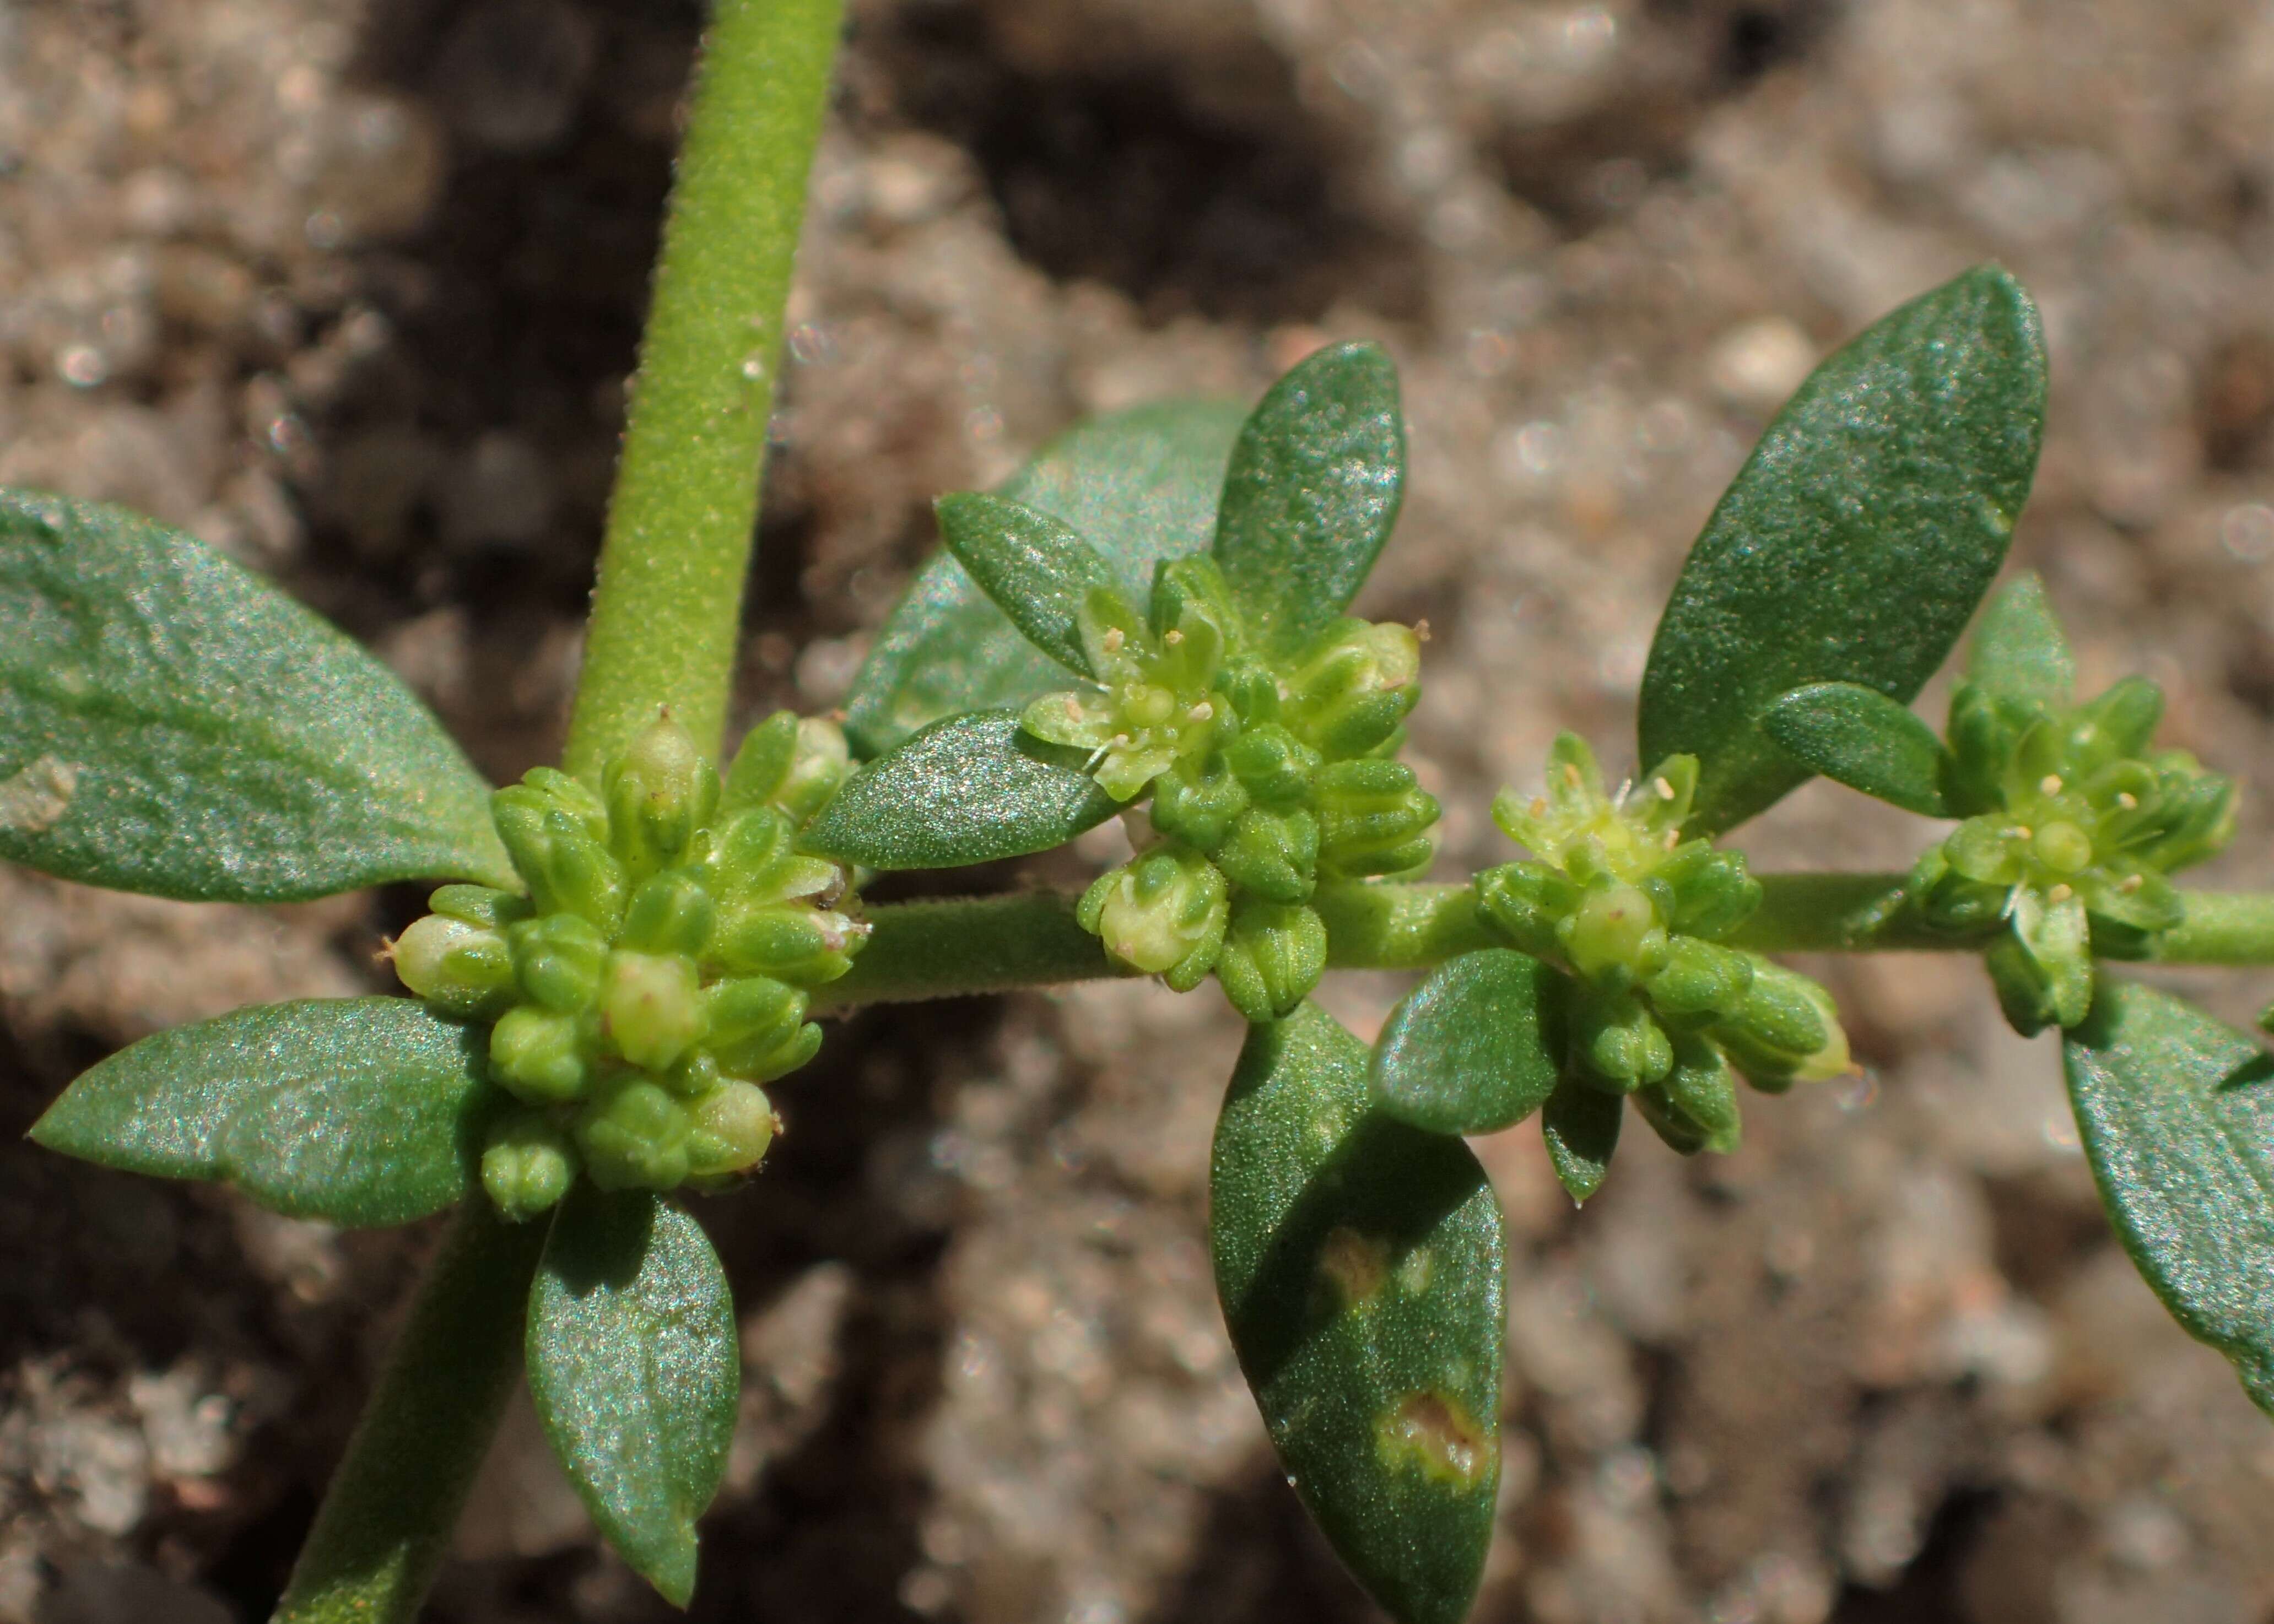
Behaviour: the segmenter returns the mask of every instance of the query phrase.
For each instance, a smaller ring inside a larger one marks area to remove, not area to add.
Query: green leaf
[[[1041,742],[1022,733],[1015,712],[983,711],[937,722],[854,773],[801,839],[803,849],[882,870],[959,867],[1052,849],[1112,816],[1119,807],[1079,765],[1080,754]]]
[[[195,539],[119,508],[22,492],[0,492],[0,858],[87,883],[184,899],[267,902],[309,898],[392,880],[454,878],[518,885],[489,820],[488,787],[421,703],[380,663],[342,632]]]
[[[559,1209],[530,1298],[526,1368],[537,1413],[571,1482],[601,1532],[629,1565],[674,1605],[684,1608],[692,1596],[697,1571],[697,1523],[723,1478],[738,1409],[741,1371],[731,1294],[719,1259],[702,1228],[684,1212],[648,1191],[603,1193],[581,1182]]]
[[[2000,697],[2057,707],[2071,703],[2076,671],[2069,644],[2047,598],[2041,579],[2033,574],[2022,574],[1989,601],[1969,648],[1968,679]]]
[[[446,1208],[478,1187],[483,1132],[492,1111],[505,1101],[485,1079],[486,1031],[435,1016],[416,999],[371,997],[304,1001],[245,1009],[144,1038],[80,1075],[35,1124],[30,1136],[46,1147],[115,1169],[152,1176],[225,1182],[275,1212],[359,1228],[405,1223]]]
[[[1119,589],[1112,568],[1077,533],[1048,515],[1001,498],[977,492],[957,492],[940,498],[935,506],[945,545],[976,583],[1035,647],[1081,676],[1095,678],[1078,629],[1082,608],[1092,589]]]
[[[1576,1204],[1582,1204],[1598,1192],[1605,1179],[1619,1138],[1624,1110],[1623,1098],[1577,1078],[1568,1078],[1560,1083],[1543,1108],[1543,1136],[1554,1171]]]
[[[1949,766],[1948,754],[1933,729],[1907,708],[1872,688],[1848,681],[1807,685],[1781,696],[1763,713],[1761,728],[1781,748],[1809,771],[1909,811],[1933,817],[1952,816],[1943,789]]]
[[[1490,1133],[1518,1123],[1542,1106],[1557,1084],[1559,1043],[1552,1001],[1559,981],[1556,973],[1527,955],[1507,949],[1483,949],[1454,958],[1434,970],[1392,1014],[1371,1057],[1371,1088],[1384,1111],[1414,1126],[1442,1134]]]
[[[2274,1061],[2253,1041],[2168,994],[2135,984],[2104,980],[2087,1019],[2064,1037],[2065,1069],[2084,1149],[2116,1233],[2141,1273],[2183,1328],[2231,1358],[2254,1402],[2274,1415]]]
[[[1212,1155],[1210,1224],[1216,1279],[1234,1346],[1289,1478],[1338,1553],[1379,1603],[1406,1624],[1456,1624],[1472,1604],[1490,1538],[1499,1469],[1498,1417],[1504,1312],[1505,1238],[1499,1210],[1480,1165],[1461,1141],[1415,1129],[1372,1107],[1364,1045],[1307,1003],[1284,1022],[1251,1029],[1219,1119]]]
[[[2027,496],[2040,446],[2046,381],[2041,325],[2026,293],[2001,269],[1981,267],[1891,313],[1818,367],[1768,429],[1693,546],[1657,632],[1639,695],[1640,760],[1692,753],[1702,766],[1690,833],[1718,833],[1765,809],[1809,775],[1759,729],[1759,716],[1780,695],[1817,681],[1855,681],[1907,704],[1947,654],[2004,559],[2014,519]]]
[[[1366,579],[1395,522],[1402,496],[1404,438],[1395,366],[1379,345],[1352,342],[1322,349],[1288,372],[1268,392],[1241,428],[1226,471],[1213,550],[1236,599],[1270,652],[1295,652],[1344,611]]]
[[[1226,462],[1246,412],[1237,402],[1185,401],[1146,406],[1075,426],[1002,485],[997,494],[1065,523],[1108,561],[1131,602],[1147,603],[1156,562],[1206,550],[1212,536]],[[862,756],[877,756],[934,721],[974,710],[1022,707],[1032,699],[1065,686],[1064,673],[990,601],[953,557],[942,552],[924,566],[881,628],[847,699],[847,734]]]

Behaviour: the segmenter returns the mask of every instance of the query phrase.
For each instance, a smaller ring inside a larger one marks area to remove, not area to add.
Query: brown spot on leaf
[[[1465,1490],[1483,1483],[1491,1467],[1496,1440],[1487,1436],[1461,1402],[1448,1393],[1433,1389],[1408,1395],[1382,1417],[1376,1431],[1382,1455],[1394,1464],[1416,1464],[1429,1477]]]
[[[1389,1271],[1389,1249],[1386,1241],[1363,1234],[1345,1225],[1329,1229],[1320,1248],[1319,1268],[1321,1274],[1332,1284],[1344,1305],[1355,1306],[1370,1302],[1379,1295]]]
[[[77,787],[78,768],[49,754],[37,758],[11,777],[0,781],[0,830],[20,834],[40,834],[53,827],[67,813]]]

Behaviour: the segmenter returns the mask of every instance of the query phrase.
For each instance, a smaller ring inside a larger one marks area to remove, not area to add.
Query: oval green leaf
[[[1505,1239],[1501,1214],[1480,1167],[1460,1140],[1419,1131],[1374,1108],[1367,1084],[1366,1046],[1308,1003],[1284,1022],[1250,1029],[1217,1125],[1211,1165],[1211,1241],[1216,1282],[1235,1349],[1289,1479],[1339,1554],[1377,1601],[1404,1624],[1457,1624],[1472,1601],[1491,1535],[1499,1468],[1498,1417],[1505,1306]]]
[[[2274,1415],[2274,1059],[2254,1041],[2173,996],[2140,985],[2104,980],[2085,1021],[2065,1034],[2064,1060],[2071,1101],[2104,1207],[2133,1262],[2183,1328],[2232,1359],[2253,1402]]]
[[[2052,612],[2041,579],[2031,572],[2019,576],[1989,600],[1969,649],[1967,678],[2000,697],[2057,707],[2068,704],[2073,698],[2075,673],[2074,656],[2063,630]]]
[[[1906,707],[1875,689],[1846,681],[1811,684],[1780,696],[1763,714],[1762,731],[1804,769],[1904,809],[1931,817],[1951,816],[1943,792],[1949,755],[1933,729]]]
[[[483,1129],[502,1097],[486,1080],[484,1030],[440,1018],[412,998],[369,997],[303,1001],[250,1008],[152,1035],[110,1056],[74,1080],[30,1131],[45,1147],[118,1169],[151,1176],[225,1182],[273,1211],[358,1228],[413,1222],[449,1207],[478,1187]]]
[[[1557,973],[1527,955],[1507,949],[1484,949],[1457,957],[1434,970],[1390,1016],[1371,1058],[1371,1082],[1374,1097],[1390,1116],[1432,1132],[1459,1135],[1496,1132],[1523,1120],[1543,1105],[1557,1084],[1559,1048],[1554,1003]]]
[[[1362,342],[1328,346],[1303,361],[1273,385],[1242,426],[1226,471],[1212,550],[1239,605],[1269,650],[1294,652],[1345,610],[1366,580],[1395,522],[1402,497],[1405,440],[1395,366],[1380,345]]]
[[[1236,402],[1186,401],[1146,406],[1078,425],[1056,440],[999,488],[998,494],[1065,523],[1106,560],[1131,603],[1147,603],[1156,563],[1205,550],[1211,540],[1227,459],[1246,411]],[[1022,707],[1032,699],[1065,686],[1064,672],[1007,619],[953,557],[943,551],[926,563],[880,628],[847,700],[847,734],[863,756],[878,756],[930,724],[968,710]]]
[[[1999,568],[2033,477],[2042,435],[2046,380],[2041,324],[2024,290],[2000,268],[1979,267],[1891,313],[1819,365],[1770,426],[1694,545],[1656,634],[1639,695],[1640,761],[1685,752],[1699,757],[1701,773],[1690,832],[1718,833],[1765,809],[1809,776],[1760,729],[1759,716],[1778,695],[1817,681],[1856,681],[1906,705],[1946,656]]]
[[[1035,740],[1020,732],[1017,712],[986,710],[936,723],[855,773],[801,838],[804,849],[882,870],[959,867],[1053,849],[1115,814],[1119,806],[1078,765],[1080,756]]]
[[[737,1414],[741,1372],[730,1289],[714,1249],[700,1226],[684,1212],[648,1191],[603,1193],[581,1182],[558,1211],[530,1298],[526,1347],[528,1379],[537,1413],[572,1484],[604,1537],[666,1600],[683,1609],[694,1592],[697,1549],[696,1524],[722,1481]]]
[[[84,883],[183,899],[265,902],[305,899],[393,880],[455,878],[517,886],[488,814],[488,786],[422,703],[385,666],[341,631],[192,538],[119,508],[25,492],[0,492],[0,858]]]
[[[1079,631],[1081,612],[1093,588],[1119,589],[1113,568],[1079,534],[1050,515],[999,497],[978,492],[957,492],[940,498],[934,507],[947,550],[1035,647],[1080,676],[1094,677]]]

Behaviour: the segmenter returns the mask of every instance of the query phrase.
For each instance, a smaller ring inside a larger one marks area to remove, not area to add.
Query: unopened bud
[[[429,897],[428,906],[433,913],[497,931],[530,916],[532,910],[527,897],[508,891],[467,883],[440,886]]]
[[[1175,766],[1156,779],[1149,812],[1156,829],[1205,853],[1213,851],[1224,841],[1247,805],[1249,796],[1221,753],[1215,753],[1201,764]]]
[[[486,1193],[502,1216],[512,1222],[523,1222],[552,1208],[567,1194],[576,1172],[576,1155],[571,1139],[546,1113],[517,1111],[493,1127],[481,1161],[480,1177]]]
[[[1163,847],[1144,854],[1101,877],[1086,893],[1076,913],[1081,924],[1100,936],[1111,958],[1141,973],[1163,974],[1177,990],[1187,990],[1207,974],[1219,954],[1228,926],[1229,908],[1225,878],[1204,856],[1183,848]]]
[[[1318,823],[1306,810],[1279,815],[1253,807],[1238,818],[1228,838],[1215,850],[1215,863],[1231,882],[1269,901],[1286,904],[1304,902],[1314,893],[1321,841]]]
[[[634,892],[627,909],[621,939],[628,946],[645,952],[681,954],[698,958],[707,943],[717,912],[708,891],[689,872],[672,868],[648,878]]]
[[[613,1080],[580,1116],[575,1134],[588,1173],[596,1185],[608,1191],[633,1188],[668,1190],[686,1178],[690,1169],[689,1140],[692,1124],[687,1107],[659,1086],[634,1073]]]
[[[1249,1023],[1261,1024],[1284,1019],[1296,1009],[1316,986],[1325,969],[1328,944],[1324,923],[1313,908],[1243,901],[1236,911],[1215,971],[1230,1003]]]
[[[718,1177],[746,1172],[762,1161],[779,1126],[770,1101],[762,1089],[747,1082],[728,1081],[689,1105],[691,1129],[688,1142],[689,1171],[697,1177]]]
[[[495,931],[438,914],[429,914],[414,921],[394,944],[394,967],[404,986],[445,1013],[471,1017],[494,1011],[512,997],[513,957],[505,939]]]
[[[610,953],[603,979],[600,1004],[603,1029],[609,1043],[630,1064],[650,1071],[665,1071],[704,1035],[704,1009],[696,966],[680,954],[660,955],[620,951]]]
[[[1307,805],[1313,793],[1313,777],[1322,761],[1320,754],[1283,726],[1268,723],[1248,727],[1225,746],[1225,760],[1253,799],[1267,809],[1287,812]]]
[[[588,921],[574,914],[550,914],[514,927],[510,936],[517,976],[522,989],[536,1004],[561,1015],[578,1014],[591,1008],[597,999],[607,950],[606,939]]]
[[[1599,1084],[1623,1093],[1664,1079],[1673,1066],[1674,1055],[1669,1037],[1641,1001],[1625,993],[1600,994],[1581,984],[1571,1002],[1573,1049]]]
[[[490,1068],[495,1081],[529,1104],[551,1104],[578,1098],[589,1089],[597,1074],[595,1046],[591,1033],[576,1017],[546,1011],[532,1004],[520,1004],[508,1011],[491,1030]]]
[[[869,930],[840,913],[799,905],[734,907],[723,913],[712,933],[712,955],[719,963],[734,974],[765,975],[806,987],[820,986],[844,974]]]
[[[623,753],[606,766],[603,778],[613,853],[633,881],[642,880],[680,858],[697,830],[709,823],[721,793],[718,777],[690,733],[666,711],[636,734]]]
[[[751,976],[718,982],[704,990],[709,1048],[726,1073],[764,1081],[803,1063],[788,1059],[807,1042],[802,1034],[809,1029],[818,1037],[818,1027],[808,1027],[804,1019],[809,999],[804,992],[768,976]]]
[[[1708,1026],[1707,1034],[1723,1048],[1731,1061],[1758,1086],[1774,1092],[1791,1083],[1821,1080],[1847,1073],[1852,1067],[1847,1037],[1829,993],[1812,979],[1755,955],[1752,982],[1741,1004]]]
[[[1689,1016],[1721,1013],[1737,1007],[1750,989],[1753,976],[1753,961],[1742,952],[1689,936],[1676,936],[1669,941],[1666,965],[1647,981],[1647,990],[1654,1006],[1668,1015]]]
[[[771,799],[800,826],[810,821],[833,798],[851,771],[848,744],[840,726],[824,718],[804,718],[799,721],[793,760],[782,783]]]
[[[1638,887],[1613,880],[1591,885],[1577,909],[1559,924],[1556,934],[1574,970],[1592,981],[1628,986],[1663,968],[1668,951],[1667,934],[1649,898]]]
[[[720,805],[722,813],[772,803],[789,776],[799,744],[799,718],[794,711],[776,710],[747,733],[732,763],[726,778]]]

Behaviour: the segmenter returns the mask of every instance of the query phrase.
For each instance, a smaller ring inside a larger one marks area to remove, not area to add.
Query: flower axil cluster
[[[1307,996],[1325,969],[1326,930],[1310,902],[1321,882],[1408,875],[1427,867],[1439,807],[1395,756],[1419,693],[1419,638],[1409,627],[1345,618],[1333,622],[1290,658],[1269,659],[1252,644],[1214,561],[1189,556],[1160,567],[1148,613],[1141,616],[1109,587],[1090,590],[1078,628],[1097,688],[1048,694],[1027,707],[1021,726],[1039,740],[1088,751],[1095,778],[1116,801],[1132,804],[1149,795],[1137,856],[1098,879],[1082,899],[1078,914],[1119,966],[1188,990],[1214,971],[1232,1004],[1251,1022],[1281,1019]]]
[[[847,772],[847,744],[833,724],[779,712],[750,733],[723,782],[685,730],[664,714],[605,769],[599,791],[560,771],[541,767],[493,796],[493,815],[526,893],[461,884],[442,887],[392,950],[400,980],[441,1012],[490,1023],[489,1073],[519,1105],[494,1124],[481,1162],[484,1188],[502,1214],[523,1220],[556,1204],[581,1170],[602,1189],[720,1186],[757,1166],[779,1127],[763,1086],[809,1061],[822,1035],[805,1016],[810,991],[844,974],[865,936],[843,867],[797,851],[797,832],[832,796]]]
[[[1595,756],[1584,741],[1566,732],[1554,744],[1543,792],[1528,799],[1503,792],[1493,809],[1501,830],[1534,855],[1482,873],[1476,886],[1481,916],[1512,946],[1566,973],[1563,1024],[1566,1076],[1629,1098],[1661,1138],[1679,1151],[1734,1148],[1740,1126],[1733,1073],[1771,1093],[1849,1070],[1848,1043],[1827,992],[1811,979],[1722,942],[1758,906],[1762,891],[1741,856],[1682,836],[1698,776],[1694,757],[1670,756],[1639,783],[1607,793]]]
[[[2166,875],[2218,853],[2233,836],[2234,786],[2182,750],[2150,751],[2164,699],[2154,682],[2130,676],[2082,705],[2063,696],[2002,692],[1992,682],[1962,681],[1954,693],[1947,727],[1950,762],[1946,797],[1964,820],[1916,864],[1906,891],[1928,923],[1958,936],[1997,931],[1984,957],[2007,1019],[2024,1034],[2082,1021],[2092,999],[2094,956],[2123,960],[2148,958],[2158,936],[2182,922],[2182,903]]]

